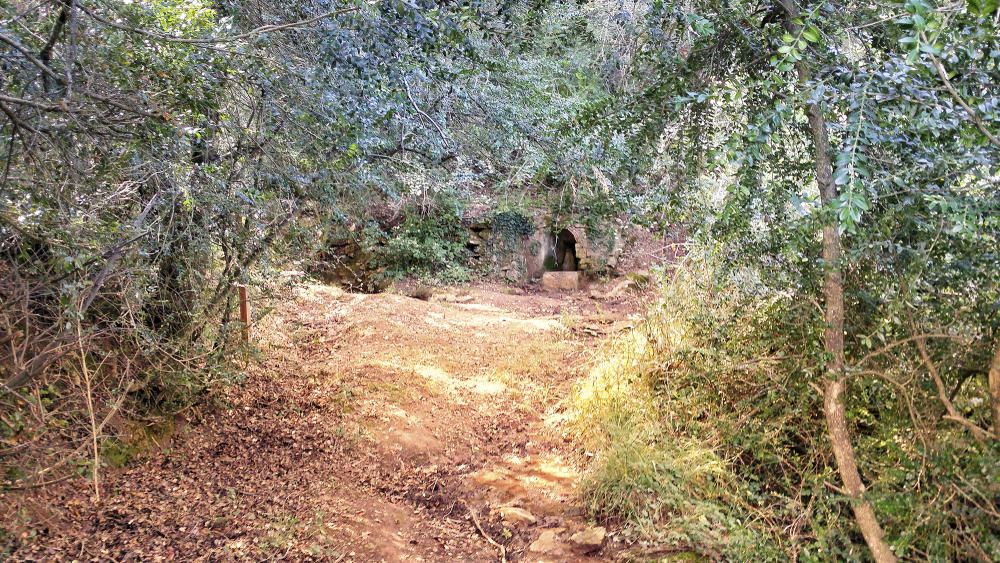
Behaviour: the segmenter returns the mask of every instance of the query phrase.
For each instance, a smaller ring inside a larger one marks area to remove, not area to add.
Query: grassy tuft
[[[684,345],[684,329],[678,324],[663,325],[663,318],[654,318],[614,340],[598,357],[588,376],[573,394],[571,429],[591,460],[580,490],[588,509],[595,517],[622,523],[629,539],[669,548],[674,552],[710,558],[741,556],[753,545],[754,554],[773,553],[767,532],[754,526],[747,512],[740,507],[747,505],[730,467],[720,456],[712,440],[688,435],[673,427],[665,398],[655,389],[666,355]]]

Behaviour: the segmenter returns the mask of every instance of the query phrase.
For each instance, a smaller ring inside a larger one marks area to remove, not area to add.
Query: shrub
[[[683,325],[670,321],[665,310],[656,310],[637,328],[618,338],[602,351],[588,378],[574,391],[572,427],[579,443],[592,457],[580,490],[587,507],[595,516],[624,523],[627,538],[669,547],[671,552],[683,552],[700,557],[743,559],[779,552],[751,499],[752,493],[742,486],[731,464],[724,458],[719,436],[686,431],[683,421],[699,417],[698,405],[684,405],[686,411],[676,412],[679,406],[661,386],[664,366],[688,342]]]
[[[466,265],[468,253],[465,246],[467,234],[461,223],[461,210],[456,201],[446,197],[440,197],[434,206],[428,209],[412,206],[406,210],[404,222],[387,233],[369,228],[367,236],[370,245],[375,245],[373,261],[375,266],[384,268],[385,275],[394,279],[406,276],[414,276],[428,281],[457,282],[467,280],[469,275]]]
[[[777,291],[751,272],[721,274],[703,261],[694,260],[675,272],[645,322],[602,353],[587,382],[575,392],[574,427],[582,446],[593,454],[583,491],[585,501],[595,515],[623,521],[633,538],[729,559],[862,559],[867,556],[846,497],[842,495],[823,420],[821,395],[813,388],[820,379],[822,326],[811,302],[790,291]],[[915,351],[894,349],[877,374],[854,381],[848,403],[853,442],[871,501],[883,520],[890,543],[899,556],[933,560],[998,559],[997,484],[1000,480],[1000,448],[995,441],[978,441],[961,426],[941,419],[935,391],[911,361]]]

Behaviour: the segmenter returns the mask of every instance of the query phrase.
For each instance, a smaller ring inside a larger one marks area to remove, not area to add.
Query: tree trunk
[[[841,262],[842,246],[838,226],[834,223],[823,227],[822,253],[826,269],[823,288],[826,326],[824,334],[824,349],[830,357],[826,370],[827,381],[824,387],[824,412],[835,458],[845,491],[852,501],[852,507],[856,521],[875,560],[880,563],[896,561],[896,556],[890,550],[871,504],[863,498],[865,488],[858,469],[845,415],[846,409],[843,396],[846,389],[844,329],[844,293]],[[837,196],[837,190],[834,184],[829,142],[821,106],[810,103],[808,110],[809,123],[815,151],[816,176],[824,208],[830,208]],[[808,74],[800,70],[799,75],[803,82],[807,80]]]
[[[824,411],[829,437],[846,494],[850,497],[855,519],[876,562],[881,563],[895,562],[896,558],[885,540],[883,531],[869,502],[864,499],[865,487],[858,469],[847,423],[844,396],[847,386],[844,332],[845,309],[842,264],[842,245],[838,222],[834,219],[827,221],[822,230],[822,255],[825,266],[823,290],[826,327],[824,333],[824,348],[830,359],[826,367],[826,382],[824,386]],[[816,179],[824,209],[830,209],[839,195],[833,177],[830,144],[822,106],[816,102],[807,104],[808,123],[814,147]],[[786,12],[785,29],[793,35],[798,35],[801,27],[793,21],[798,15],[795,3],[791,0],[780,0]],[[795,64],[799,85],[808,90],[810,86],[811,75],[807,62],[803,59]],[[806,99],[816,99],[810,91]]]

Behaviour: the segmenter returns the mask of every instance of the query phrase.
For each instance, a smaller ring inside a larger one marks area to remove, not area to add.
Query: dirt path
[[[627,324],[628,304],[593,301],[584,295],[511,294],[499,287],[467,288],[436,294],[429,302],[394,294],[355,295],[317,284],[300,288],[293,302],[272,314],[258,333],[263,359],[243,383],[223,392],[221,407],[190,423],[162,452],[107,477],[107,498],[98,510],[87,501],[85,481],[67,488],[61,498],[66,510],[53,511],[40,536],[21,554],[23,558],[149,560],[498,561],[501,543],[510,561],[593,561],[610,559],[613,546],[584,556],[568,538],[589,526],[574,494],[579,476],[562,427],[563,399],[585,368],[591,350],[603,336]]]

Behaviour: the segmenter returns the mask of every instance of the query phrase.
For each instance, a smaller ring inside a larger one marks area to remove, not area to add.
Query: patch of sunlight
[[[498,317],[475,317],[463,323],[468,326],[489,327],[494,327],[498,325],[528,332],[543,332],[558,329],[564,329],[557,319],[522,319],[514,317],[504,316]]]
[[[526,461],[522,457],[516,454],[509,454],[503,457],[504,460],[512,465],[521,465]]]
[[[490,306],[475,304],[458,306],[464,309],[495,314],[483,315],[465,315],[448,319],[448,327],[455,325],[461,325],[471,327],[490,328],[498,325],[528,332],[542,332],[564,328],[557,318],[530,318],[526,319],[508,315],[506,311]]]
[[[507,387],[504,383],[481,378],[475,378],[466,382],[465,386],[472,391],[480,394],[493,395],[504,393],[507,389]]]
[[[601,399],[612,393],[620,393],[624,391],[623,387],[629,387],[630,383],[624,375],[637,364],[637,358],[630,355],[613,355],[604,358],[597,362],[590,371],[588,377],[580,383],[574,398],[577,406],[584,405],[592,401]]]
[[[407,412],[401,408],[395,405],[388,405],[385,409],[385,413],[390,416],[392,416],[403,419],[407,419],[409,416]]]
[[[326,301],[332,299],[337,300],[345,296],[345,292],[337,286],[320,284],[307,284],[300,287],[298,292],[301,297],[313,301]]]
[[[523,457],[516,454],[511,454],[504,457],[504,461],[511,466],[509,472],[513,475],[520,475],[526,478],[542,476],[551,478],[550,480],[574,479],[578,474],[577,470],[565,462],[560,456],[553,454],[545,454],[535,457],[529,456]]]
[[[473,475],[473,480],[478,484],[498,491],[502,491],[513,497],[525,498],[532,497],[554,498],[572,495],[579,477],[579,472],[558,456],[548,454],[537,458],[512,456],[505,459],[506,467],[496,467],[481,470]]]
[[[459,382],[446,371],[436,366],[417,365],[412,367],[413,371],[418,375],[430,381],[450,387],[455,387]]]
[[[549,362],[539,361],[537,355],[527,353],[525,358],[521,358],[520,365],[512,366],[508,365],[489,371],[489,377],[505,386],[512,396],[522,402],[526,401],[530,403],[548,403],[553,394],[558,393],[549,382],[551,373],[559,369],[554,360]]]
[[[565,411],[555,411],[543,417],[542,421],[544,426],[551,428],[557,428],[561,426],[571,419],[571,417],[569,413]]]
[[[475,311],[481,311],[501,313],[505,310],[489,305],[474,303],[469,304],[456,304],[455,306],[463,309]]]
[[[527,319],[529,320],[511,319],[515,324],[531,328],[537,331],[548,331],[563,328],[560,322],[556,319]]]
[[[469,380],[462,380],[455,377],[445,370],[437,366],[421,365],[417,365],[412,368],[414,372],[428,380],[438,384],[446,386],[453,389],[458,388],[463,388],[479,394],[493,395],[503,393],[508,388],[503,383],[482,378],[476,378]]]
[[[578,476],[578,471],[566,463],[564,460],[557,456],[547,456],[529,465],[534,471],[534,476],[549,481],[574,482]]]
[[[660,324],[653,331],[649,325],[632,329],[616,337],[605,350],[599,353],[586,378],[579,382],[570,400],[569,424],[577,437],[588,450],[596,450],[605,445],[613,428],[631,428],[636,435],[658,428],[654,394],[646,375],[662,369],[656,352],[676,347],[684,338],[683,327]]]
[[[441,313],[429,312],[423,320],[428,325],[437,328],[446,329],[450,329],[454,328],[452,323],[446,320],[444,315]]]

